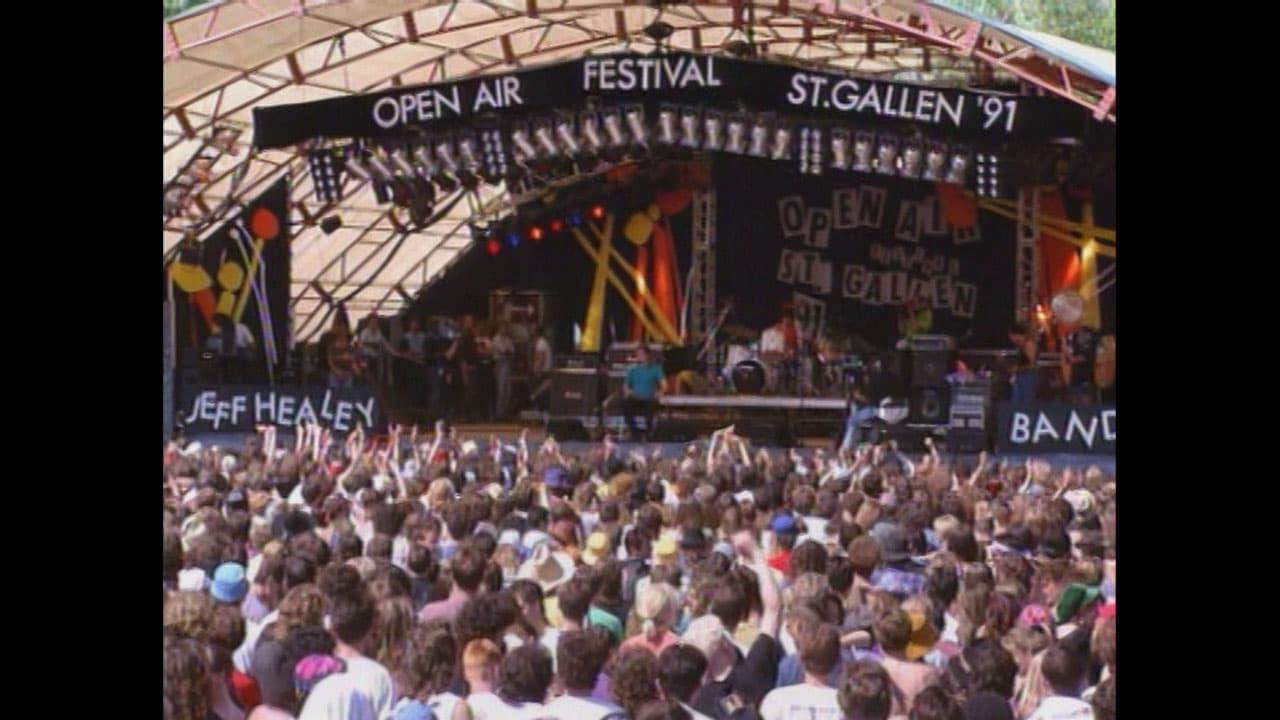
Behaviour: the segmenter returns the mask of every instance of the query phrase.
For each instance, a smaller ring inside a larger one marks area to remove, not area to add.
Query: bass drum
[[[776,388],[777,374],[773,367],[757,360],[745,360],[733,366],[730,379],[734,391],[743,394],[759,394],[766,391],[771,392]]]

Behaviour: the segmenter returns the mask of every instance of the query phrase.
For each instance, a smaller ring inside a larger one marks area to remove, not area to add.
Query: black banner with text
[[[774,322],[785,304],[793,307],[800,327],[815,335],[858,337],[875,346],[890,347],[902,334],[899,323],[909,299],[928,309],[929,319],[916,331],[949,334],[970,347],[1003,345],[1013,314],[1015,228],[1011,222],[974,209],[971,200],[946,196],[943,186],[880,175],[814,177],[760,172],[759,160],[724,155],[714,167],[717,196],[717,291],[722,299],[733,297],[736,309],[729,322],[760,330]],[[957,213],[948,203],[970,203],[969,213]],[[947,220],[958,215],[973,224],[963,227]]]
[[[581,107],[587,96],[610,101],[661,101],[730,108],[742,103],[752,109],[826,116],[834,121],[855,123],[912,122],[949,134],[968,134],[997,140],[1012,137],[1045,139],[1080,132],[1089,121],[1088,111],[1078,105],[1057,99],[977,92],[872,79],[766,62],[684,53],[672,53],[658,56],[623,55],[595,56],[533,69],[451,82],[398,88],[363,95],[254,109],[254,146],[261,148],[278,148],[317,138],[375,138],[399,135],[409,128],[448,130],[450,125],[478,117]]]
[[[292,428],[302,423],[317,424],[340,436],[360,426],[376,430],[381,424],[380,407],[371,389],[363,388],[342,389],[253,386],[195,386],[184,388],[180,417],[187,435],[202,433],[252,433],[258,425],[272,424],[282,428]]]
[[[996,451],[1004,453],[1069,453],[1114,455],[1116,451],[1116,407],[1112,405],[1086,405],[1082,406],[1048,405],[1016,406],[1003,404],[999,409],[999,431]]]

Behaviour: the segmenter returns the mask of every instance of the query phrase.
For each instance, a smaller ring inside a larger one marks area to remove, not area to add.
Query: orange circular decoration
[[[273,240],[279,233],[279,222],[275,214],[264,208],[259,208],[253,212],[250,221],[250,228],[255,237],[264,240]]]

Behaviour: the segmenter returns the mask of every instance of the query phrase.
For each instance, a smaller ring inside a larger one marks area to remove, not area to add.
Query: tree
[[[1116,51],[1116,0],[945,0],[945,4],[1019,27],[1055,35],[1087,45]]]

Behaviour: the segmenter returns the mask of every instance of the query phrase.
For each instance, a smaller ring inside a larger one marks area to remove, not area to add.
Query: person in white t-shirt
[[[476,717],[510,720],[540,720],[548,715],[544,704],[553,675],[551,657],[541,645],[527,644],[509,652],[503,660],[496,693],[473,694],[466,701]]]
[[[619,706],[594,697],[593,692],[601,672],[608,658],[610,639],[605,629],[568,630],[561,634],[557,650],[557,675],[565,692],[546,705],[545,715],[558,720],[600,720],[612,713],[622,712]]]
[[[391,675],[385,667],[364,655],[362,649],[373,634],[376,617],[376,606],[369,594],[362,592],[354,592],[347,595],[340,595],[332,599],[329,618],[331,631],[335,638],[334,655],[344,660],[347,666],[346,671],[333,679],[350,685],[351,693],[367,698],[374,708],[378,718],[389,717],[393,706],[395,693]]]
[[[497,719],[502,716],[493,711],[502,709],[503,702],[495,693],[499,677],[502,659],[502,650],[493,641],[486,639],[477,639],[467,643],[462,655],[463,672],[470,691],[466,701],[473,720]]]
[[[823,623],[797,638],[797,643],[804,674],[804,683],[781,687],[772,691],[765,696],[760,707],[760,714],[763,720],[841,720],[844,716],[837,701],[838,689],[827,684],[827,677],[840,661],[840,631],[833,625]]]

